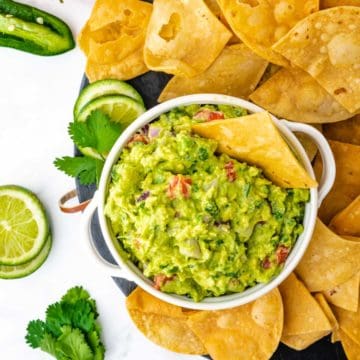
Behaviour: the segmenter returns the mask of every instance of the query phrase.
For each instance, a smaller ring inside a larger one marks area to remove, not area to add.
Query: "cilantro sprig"
[[[100,339],[101,331],[100,325],[96,320],[98,316],[95,300],[91,299],[89,293],[81,287],[74,287],[65,294],[60,301],[48,306],[45,321],[39,320],[30,321],[27,328],[26,341],[31,348],[39,348],[43,351],[52,355],[59,360],[100,360],[104,359],[105,349]]]
[[[122,129],[120,125],[112,121],[106,114],[99,110],[94,110],[89,116],[85,122],[76,121],[69,123],[68,132],[75,145],[80,148],[91,148],[93,156],[82,156],[74,157],[66,156],[55,159],[54,164],[57,168],[72,177],[78,178],[81,184],[86,185],[94,183],[98,183],[106,156],[121,133]]]

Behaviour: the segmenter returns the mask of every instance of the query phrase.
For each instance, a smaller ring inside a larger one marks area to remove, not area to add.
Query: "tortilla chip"
[[[203,355],[207,353],[207,351],[198,338],[191,330],[187,324],[186,319],[181,319],[143,312],[136,310],[129,310],[129,313],[134,323],[137,327],[148,339],[162,347],[172,351],[184,354],[194,354]]]
[[[360,360],[360,345],[351,339],[344,331],[340,330],[339,332],[339,336],[345,352],[346,356],[348,360]]]
[[[330,123],[350,118],[354,115],[349,112],[332,97],[308,74],[300,69],[296,68],[286,69],[284,68],[277,72],[270,79],[257,89],[250,95],[250,99],[256,104],[276,115],[290,120],[308,123]]]
[[[358,237],[360,237],[360,195],[354,200],[344,209],[333,218],[330,223],[329,226],[333,231],[340,235],[348,235]]]
[[[332,331],[339,329],[339,325],[337,320],[335,316],[326,299],[322,293],[318,293],[314,295],[314,296],[316,300],[322,309],[329,321],[331,325]]]
[[[104,63],[104,64],[117,63],[144,46],[146,30],[152,10],[152,5],[143,1],[135,0],[114,1],[108,0],[97,0],[94,6],[90,17],[79,37],[79,43],[91,62]]]
[[[270,47],[284,35],[301,19],[318,10],[318,0],[276,0],[270,2],[266,0],[217,0],[220,6],[226,19],[234,32],[245,44],[261,57],[273,63],[284,66],[288,65],[288,61],[281,55],[274,52]]]
[[[332,218],[350,204],[360,193],[360,168],[359,164],[360,158],[360,146],[334,141],[329,141],[330,146],[334,155],[336,164],[336,176],[334,184],[331,190],[324,200],[319,210],[319,218],[326,224],[328,224]],[[322,170],[322,166],[321,157],[318,155],[315,160],[314,169],[317,178],[319,178]]]
[[[340,331],[344,332],[350,338],[360,346],[360,308],[359,306],[356,312],[348,311],[339,307],[333,306],[334,313],[338,320],[340,328]],[[340,336],[341,338],[341,333]]]
[[[360,272],[359,272],[345,282],[329,290],[323,291],[325,298],[332,304],[344,309],[351,311],[356,312],[359,304],[359,296],[360,276]]]
[[[335,342],[341,341],[339,331],[340,329],[336,330],[334,330],[331,335],[331,342],[333,343],[337,343]]]
[[[360,0],[320,0],[320,8],[323,9],[339,6],[360,6]]]
[[[138,287],[130,295],[125,302],[129,313],[133,321],[139,330],[148,338],[155,343],[172,351],[187,354],[197,354],[202,355],[208,353],[197,336],[192,331],[187,324],[187,315],[183,312],[181,307],[175,306],[162,301],[147,293]]]
[[[358,242],[360,242],[360,237],[356,237],[347,235],[342,235],[341,237],[348,240]]]
[[[236,44],[225,48],[211,66],[203,73],[191,78],[183,78],[175,76],[169,81],[159,98],[160,102],[180,96],[189,94],[202,93],[216,93],[230,95],[238,97],[247,98],[256,86],[262,75],[268,63],[259,57],[243,44]]]
[[[360,8],[347,6],[336,7],[314,13],[300,22],[274,45],[273,49],[285,57],[293,64],[303,69],[316,79],[323,88],[350,112],[356,112],[360,107],[360,25]]]
[[[194,76],[206,70],[213,62],[225,46],[231,36],[231,32],[223,25],[209,9],[202,0],[181,1],[173,0],[155,0],[153,7],[153,11],[148,28],[145,44],[144,53],[145,62],[150,69],[157,71],[162,71],[179,76],[188,77]]]
[[[347,121],[343,121],[332,124],[324,124],[324,134],[327,139],[334,140],[347,143],[356,145],[360,145],[360,113]]]
[[[332,328],[331,324],[318,303],[313,297],[302,282],[292,273],[288,278],[279,285],[279,289],[282,297],[284,309],[284,324],[282,336],[282,342],[283,340],[283,336],[285,336],[325,332],[329,333]]]
[[[214,139],[218,141],[218,150],[240,160],[254,164],[262,168],[266,176],[279,186],[290,188],[303,188],[316,187],[318,183],[310,177],[294,155],[285,141],[280,134],[273,122],[270,115],[266,112],[261,112],[250,115],[232,119],[218,120],[196,124],[192,127],[194,132],[204,137]]]
[[[360,271],[360,243],[347,240],[340,237],[334,233],[318,219],[317,219],[312,239],[302,259],[296,269],[296,273],[311,292],[320,291],[325,291],[345,282]]]
[[[315,332],[297,335],[283,335],[281,339],[281,342],[293,349],[298,351],[303,350],[330,333],[330,331],[321,331],[319,332]]]
[[[143,60],[142,49],[140,49],[135,52],[124,59],[121,62],[113,64],[100,64],[89,61],[87,63],[86,70],[86,74],[90,82],[92,82],[103,79],[111,79],[128,80],[141,75],[147,72],[148,70]]]
[[[252,359],[263,360],[268,360],[277,348],[279,343],[283,324],[283,308],[280,294],[277,288],[262,297],[251,303],[238,307],[226,310],[218,311],[202,311],[190,316],[188,322],[189,326],[200,339],[208,350],[211,357],[215,360]]]
[[[298,132],[294,132],[294,133],[304,148],[307,154],[310,161],[312,161],[315,157],[318,151],[318,148],[311,138],[304,133]],[[321,124],[308,124],[311,125],[321,132],[322,132],[322,128]]]

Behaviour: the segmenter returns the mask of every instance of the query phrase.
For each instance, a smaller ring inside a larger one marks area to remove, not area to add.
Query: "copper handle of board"
[[[76,205],[72,206],[66,206],[66,203],[70,200],[78,196],[77,190],[75,189],[74,189],[66,193],[59,199],[58,204],[61,211],[65,213],[70,214],[84,211],[86,207],[87,207],[91,200],[91,199],[82,202]]]

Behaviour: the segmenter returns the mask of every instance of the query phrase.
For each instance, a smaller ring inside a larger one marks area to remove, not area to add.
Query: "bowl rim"
[[[305,207],[305,213],[303,222],[304,230],[297,240],[280,273],[264,284],[258,284],[241,292],[217,297],[208,297],[198,303],[184,296],[165,293],[155,289],[151,280],[145,277],[135,265],[121,256],[119,249],[116,245],[116,241],[111,234],[111,229],[104,212],[104,208],[113,165],[117,162],[121,152],[133,134],[147,124],[155,120],[162,114],[167,112],[176,107],[194,104],[219,104],[243,107],[251,113],[262,112],[266,110],[246,100],[225,95],[213,94],[197,94],[179,97],[162,103],[150,109],[136,119],[120,136],[112,148],[105,162],[98,189],[98,212],[100,227],[105,242],[116,262],[131,280],[146,291],[163,301],[186,308],[198,310],[220,310],[242,305],[253,301],[274,289],[289,276],[303,256],[310,241],[315,225],[317,214],[318,188],[310,188],[310,200]],[[305,151],[303,147],[292,131],[276,117],[270,114],[275,125],[295,152],[309,174],[314,177],[313,169]]]

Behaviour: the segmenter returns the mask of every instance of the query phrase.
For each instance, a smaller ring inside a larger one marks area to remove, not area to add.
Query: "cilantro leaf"
[[[104,157],[110,150],[122,131],[120,124],[111,121],[109,117],[106,114],[99,110],[94,110],[89,116],[85,122],[76,121],[69,124],[69,135],[77,146],[82,147],[91,147]]]
[[[40,346],[41,350],[50,354],[56,357],[56,339],[50,334],[46,332]]]
[[[66,156],[61,158],[57,158],[54,162],[54,165],[60,170],[64,172],[68,175],[74,177],[78,177],[81,184],[86,185],[91,184],[96,182],[96,169],[100,166],[99,163],[103,163],[103,161],[96,159],[84,156],[85,157],[72,157]]]
[[[62,331],[60,330],[63,325],[72,325],[71,316],[71,309],[64,306],[58,302],[51,305],[47,308],[46,313],[46,327],[48,331],[52,334],[57,337],[61,335]]]
[[[91,306],[92,307],[92,311],[96,314],[95,317],[97,317],[97,312],[96,303],[94,299],[91,299],[89,294],[84,288],[80,286],[76,286],[68,290],[66,294],[62,297],[61,302],[66,302],[71,304],[75,304],[78,300],[87,300]]]
[[[89,332],[93,329],[95,320],[94,317],[94,313],[92,312],[92,308],[88,301],[86,300],[81,299],[76,302],[72,307],[72,322],[73,326],[82,330],[85,332]]]
[[[93,360],[94,356],[92,351],[86,341],[84,334],[78,329],[74,329],[69,326],[63,326],[62,329],[62,335],[57,339],[56,348],[56,352],[57,358],[61,359],[76,360]]]
[[[27,327],[27,333],[25,337],[26,341],[26,343],[32,347],[33,348],[39,348],[44,337],[46,331],[46,327],[44,322],[40,320],[33,320],[31,321],[30,321]]]
[[[94,330],[95,331],[90,332],[86,335],[87,341],[94,353],[94,360],[100,360],[104,359],[105,351],[104,345],[102,343],[98,332]]]

